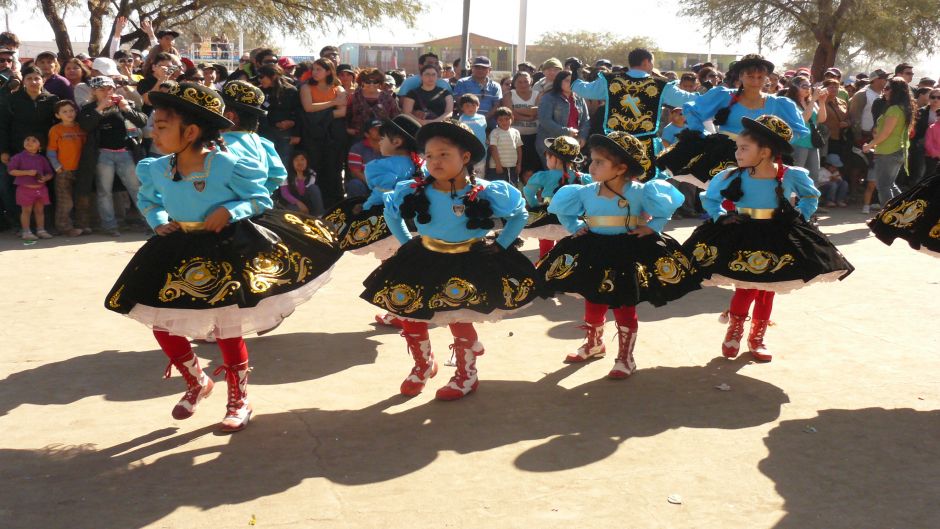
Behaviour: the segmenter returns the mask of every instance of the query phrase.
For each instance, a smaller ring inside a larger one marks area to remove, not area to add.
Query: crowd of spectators
[[[266,97],[258,133],[272,142],[291,175],[278,197],[283,206],[318,214],[343,198],[368,194],[364,173],[365,164],[380,157],[378,128],[383,121],[405,112],[424,124],[454,117],[468,124],[490,151],[475,170],[490,179],[504,179],[520,186],[536,171],[544,169],[545,139],[566,134],[584,144],[590,134],[603,131],[604,102],[585,99],[571,91],[570,62],[552,58],[537,66],[526,62],[497,80],[488,57],[474,57],[459,76],[459,62],[444,62],[432,52],[421,55],[417,72],[382,71],[371,66],[343,64],[336,46],[324,46],[316,60],[297,63],[269,48],[258,48],[242,56],[233,71],[212,62],[193,63],[174,47],[175,31],[154,32],[147,26],[153,45],[147,53],[120,49],[115,39],[110,56],[61,58],[51,51],[27,61],[17,56],[19,41],[13,33],[0,34],[0,227],[14,230],[26,240],[51,237],[42,211],[50,210],[52,232],[72,237],[97,231],[119,237],[121,226],[145,228],[134,204],[138,185],[133,164],[146,155],[162,155],[150,144],[149,93],[186,80],[219,89],[226,80],[242,79],[258,85]],[[824,207],[845,207],[854,196],[868,213],[877,200],[889,200],[903,187],[935,173],[940,159],[940,128],[935,127],[940,109],[940,87],[927,76],[915,83],[911,64],[899,64],[892,75],[881,69],[847,78],[838,68],[828,69],[822,79],[813,79],[807,67],[770,75],[764,91],[794,99],[813,134],[796,144],[793,163],[807,168],[824,194]],[[703,93],[725,82],[723,73],[711,63],[694,65],[688,72],[658,72],[686,91]],[[681,108],[662,108],[662,140],[670,145],[685,125]],[[602,59],[579,73],[586,78],[624,67]],[[682,214],[696,215],[695,193],[689,193]],[[51,163],[48,171],[30,156],[42,154]]]

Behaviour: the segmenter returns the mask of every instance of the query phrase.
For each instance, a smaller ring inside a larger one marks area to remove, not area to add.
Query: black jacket
[[[281,131],[275,127],[276,123],[286,120],[294,121],[295,125],[294,129],[285,131],[292,136],[300,136],[301,124],[303,111],[298,89],[292,85],[282,81],[278,91],[273,88],[261,89],[265,95],[265,101],[262,107],[269,113],[259,119],[259,135],[273,141]]]
[[[133,107],[133,103],[129,102],[129,110],[123,111],[114,106],[103,113],[98,111],[97,102],[93,101],[82,107],[77,119],[78,123],[87,134],[86,142],[83,148],[78,168],[76,172],[75,185],[78,192],[87,193],[93,190],[96,175],[99,147],[99,125],[103,118],[119,113],[123,119],[129,121],[139,128],[145,127],[147,120],[147,115]]]
[[[27,93],[24,87],[4,98],[0,111],[0,152],[15,154],[23,150],[23,141],[28,134],[38,134],[44,146],[48,140],[48,133],[55,121],[54,112],[54,106],[60,99],[44,89],[34,101]]]
[[[923,140],[925,138],[927,130],[930,124],[928,115],[929,111],[929,106],[925,106],[917,111],[917,114],[914,132],[913,141]]]

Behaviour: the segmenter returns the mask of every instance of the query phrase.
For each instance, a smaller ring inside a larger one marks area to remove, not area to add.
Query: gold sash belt
[[[768,208],[737,208],[736,211],[743,215],[747,215],[756,220],[768,220],[772,219],[773,215],[774,209]]]
[[[428,250],[440,253],[456,254],[469,252],[472,245],[482,240],[482,238],[476,238],[459,242],[449,242],[425,236],[421,236],[422,245]]]
[[[638,216],[585,216],[584,219],[589,227],[625,227],[630,228],[638,226],[645,226],[647,223],[646,219]]]

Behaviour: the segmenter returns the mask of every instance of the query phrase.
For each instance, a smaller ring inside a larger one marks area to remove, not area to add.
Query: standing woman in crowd
[[[448,119],[453,115],[454,99],[452,93],[446,89],[438,86],[439,73],[438,66],[434,64],[426,64],[420,68],[421,84],[406,94],[400,94],[402,112],[411,115],[422,125],[433,122]]]
[[[809,172],[811,179],[817,182],[820,165],[819,145],[815,144],[815,140],[822,139],[818,135],[818,124],[827,120],[827,114],[826,101],[829,93],[825,88],[812,86],[808,77],[799,75],[790,80],[785,96],[794,101],[801,112],[804,123],[812,134],[798,138],[793,141],[793,162],[795,166],[806,168]]]
[[[360,71],[357,81],[359,86],[349,97],[348,109],[346,113],[346,129],[348,134],[358,140],[363,137],[369,123],[374,120],[390,120],[402,112],[392,92],[383,90],[381,88],[386,76],[376,69],[372,68],[367,68]]]
[[[533,173],[542,169],[542,165],[536,146],[536,141],[538,130],[538,106],[536,102],[538,94],[532,87],[532,77],[528,72],[520,71],[512,79],[512,91],[504,91],[502,106],[513,109],[513,120],[512,127],[519,131],[523,141],[521,181],[526,182]]]
[[[571,87],[571,73],[566,70],[557,74],[549,89],[543,93],[539,101],[538,112],[538,130],[536,140],[536,148],[543,166],[545,161],[545,139],[560,136],[570,136],[578,140],[579,144],[583,146],[588,137],[590,124],[587,105],[584,98],[572,92]]]
[[[893,77],[883,89],[882,96],[886,101],[886,109],[877,119],[873,132],[874,138],[862,147],[864,153],[874,152],[874,162],[868,174],[862,213],[869,214],[873,192],[877,187],[879,199],[883,204],[902,193],[895,183],[900,169],[906,167],[910,140],[910,132],[915,115],[913,98],[907,83],[901,77]]]
[[[848,114],[847,102],[838,96],[840,87],[839,81],[832,79],[827,79],[823,84],[828,94],[825,103],[827,117],[825,124],[829,131],[829,137],[827,141],[826,150],[827,154],[836,154],[843,158],[848,151],[848,141],[851,123]]]
[[[74,97],[73,101],[80,107],[88,103],[92,98],[91,90],[86,83],[91,76],[89,68],[79,59],[75,58],[71,58],[65,63],[63,72],[65,77],[69,82],[73,90]]]
[[[702,204],[710,219],[698,227],[683,245],[707,279],[704,284],[735,288],[729,309],[718,320],[729,324],[721,347],[724,358],[736,358],[742,344],[745,323],[750,317],[751,325],[747,341],[748,351],[756,361],[769,362],[773,357],[764,341],[776,293],[787,293],[816,282],[842,280],[854,269],[830,241],[808,222],[817,208],[820,194],[805,169],[783,165],[782,156],[792,152],[792,131],[785,121],[775,116],[765,115],[755,119],[742,117],[742,131],[737,137],[736,166],[721,172],[710,181],[707,191],[701,194]],[[789,201],[794,193],[797,198],[795,208]]]
[[[38,68],[31,66],[22,68],[22,88],[6,96],[0,103],[0,154],[0,159],[4,164],[8,163],[11,156],[22,151],[24,142],[28,134],[45,139],[54,122],[54,107],[59,98],[44,89],[42,73]]]
[[[302,133],[303,146],[310,156],[313,168],[316,174],[325,204],[333,205],[343,199],[342,174],[343,153],[345,142],[345,117],[347,113],[347,94],[340,84],[336,76],[334,63],[328,59],[320,58],[313,63],[309,80],[300,90],[301,103],[304,111]]]
[[[915,184],[925,177],[932,176],[936,167],[936,157],[928,154],[926,147],[926,138],[928,129],[939,120],[940,116],[940,89],[933,88],[928,90],[927,97],[927,103],[917,110],[914,131],[911,138],[911,150],[921,158],[920,164],[915,164],[912,159],[910,165],[911,183]]]
[[[700,187],[707,187],[705,183],[721,171],[735,165],[735,137],[744,130],[742,119],[746,117],[754,119],[762,115],[773,115],[782,119],[790,128],[794,139],[809,136],[810,132],[795,102],[785,97],[764,93],[763,88],[774,68],[773,63],[756,54],[750,54],[733,64],[728,73],[730,79],[739,81],[739,88],[735,89],[725,86],[719,86],[710,90],[693,101],[684,104],[683,111],[686,121],[687,130],[680,133],[672,147],[659,155],[657,163],[661,168],[667,168],[676,176],[690,174],[700,181]],[[705,121],[713,121],[719,133],[706,136]]]
[[[285,167],[290,167],[290,161],[293,145],[299,143],[300,139],[301,105],[299,93],[296,87],[283,77],[283,71],[278,65],[264,65],[258,70],[260,87],[265,97],[262,107],[268,113],[260,118],[258,134],[272,142]]]

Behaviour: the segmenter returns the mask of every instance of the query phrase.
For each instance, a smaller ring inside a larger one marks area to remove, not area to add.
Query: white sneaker
[[[861,213],[866,215],[871,213],[871,207],[868,205],[864,205],[862,208]]]

